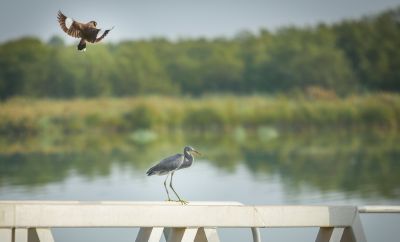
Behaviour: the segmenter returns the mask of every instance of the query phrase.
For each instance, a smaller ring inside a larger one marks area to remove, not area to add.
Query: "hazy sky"
[[[28,35],[33,36],[41,36],[45,41],[55,34],[64,35],[56,22],[56,14],[59,9],[70,17],[83,22],[94,20],[98,21],[98,27],[116,27],[108,37],[108,40],[117,41],[123,39],[134,39],[161,36],[175,39],[182,37],[199,37],[232,36],[239,31],[244,29],[256,31],[263,27],[272,30],[282,26],[295,24],[301,26],[313,24],[322,21],[328,23],[347,18],[355,18],[374,13],[393,7],[400,6],[400,0],[280,0],[276,1],[268,0],[203,0],[199,1],[187,0],[96,0],[0,0],[0,42]]]

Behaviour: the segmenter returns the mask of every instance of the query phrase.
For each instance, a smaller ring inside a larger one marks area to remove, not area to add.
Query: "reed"
[[[332,98],[300,96],[293,97],[285,96],[263,96],[259,95],[238,97],[234,96],[205,96],[201,98],[149,96],[130,98],[107,98],[63,100],[14,98],[0,104],[0,134],[9,137],[32,136],[50,133],[69,134],[87,132],[99,132],[118,133],[139,130],[152,130],[158,132],[166,132],[180,130],[223,132],[233,131],[239,127],[248,130],[255,130],[261,127],[269,127],[280,132],[288,131],[331,129],[368,129],[372,128],[389,131],[397,131],[400,123],[400,94],[377,93],[367,95],[351,96],[344,98]]]

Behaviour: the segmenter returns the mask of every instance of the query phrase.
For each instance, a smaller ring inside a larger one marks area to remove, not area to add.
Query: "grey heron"
[[[190,146],[185,146],[183,154],[176,154],[163,159],[157,164],[150,168],[146,173],[148,176],[155,175],[167,175],[167,176],[164,182],[164,186],[168,197],[168,201],[172,201],[169,194],[166,184],[168,179],[169,174],[171,174],[170,183],[170,187],[173,191],[177,197],[179,202],[186,204],[187,202],[181,199],[177,193],[174,189],[172,183],[173,176],[175,171],[182,169],[187,168],[191,166],[194,160],[194,156],[193,156],[192,152],[200,155],[200,153]]]

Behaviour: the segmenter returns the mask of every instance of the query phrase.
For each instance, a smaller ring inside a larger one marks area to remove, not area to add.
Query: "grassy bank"
[[[248,130],[253,130],[262,127],[267,127],[280,132],[288,131],[334,129],[357,129],[370,128],[388,131],[397,131],[400,123],[400,95],[394,94],[381,93],[361,96],[353,96],[342,99],[334,97],[313,98],[280,96],[276,97],[254,96],[237,97],[227,96],[211,96],[198,99],[190,98],[176,98],[157,96],[130,98],[115,98],[58,100],[40,99],[36,100],[22,99],[12,99],[0,104],[0,134],[9,137],[33,136],[47,134],[59,134],[63,135],[86,132],[96,132],[115,133],[132,132],[136,130],[152,130],[158,132],[166,132],[180,130],[188,130],[200,132],[208,131],[229,132],[239,127]]]

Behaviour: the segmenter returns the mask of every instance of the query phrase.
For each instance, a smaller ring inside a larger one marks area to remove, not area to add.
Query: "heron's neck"
[[[193,160],[194,160],[192,155],[188,152],[185,151],[184,153],[185,159],[189,160],[187,161],[193,162]]]

